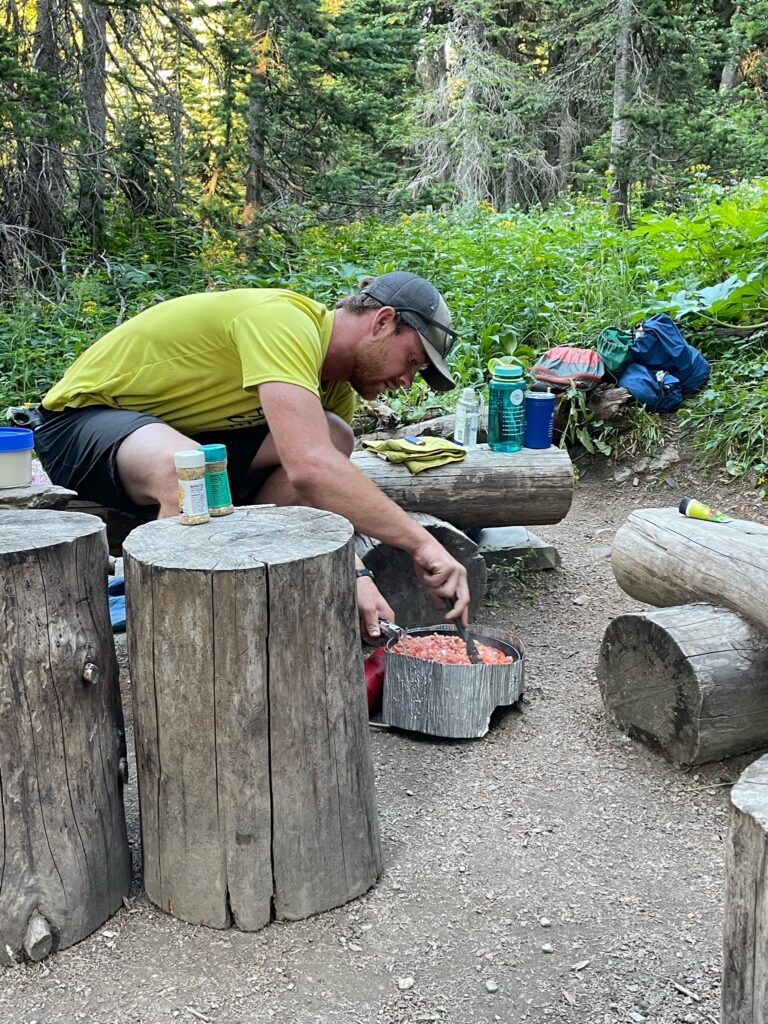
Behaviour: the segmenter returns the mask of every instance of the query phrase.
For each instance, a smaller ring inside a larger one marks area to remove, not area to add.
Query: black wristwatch
[[[357,568],[355,571],[356,578],[366,577],[370,577],[371,579],[375,579],[374,575],[372,571],[366,568]]]

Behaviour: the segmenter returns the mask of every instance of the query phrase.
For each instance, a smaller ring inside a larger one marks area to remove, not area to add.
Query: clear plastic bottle
[[[478,426],[481,412],[481,403],[472,388],[464,388],[460,400],[456,403],[453,438],[456,443],[462,445],[468,452],[474,450],[477,445]]]
[[[491,364],[492,376],[489,385],[488,445],[493,451],[512,452],[520,450],[523,445],[525,421],[524,398],[526,387],[521,367],[494,362]]]

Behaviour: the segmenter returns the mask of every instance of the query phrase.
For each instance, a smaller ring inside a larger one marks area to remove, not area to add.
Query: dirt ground
[[[611,469],[586,471],[577,487],[573,508],[563,524],[536,530],[560,549],[562,569],[515,578],[508,573],[496,575],[477,621],[509,628],[527,644],[527,695],[522,709],[499,712],[486,739],[464,742],[439,742],[372,728],[385,868],[381,880],[366,896],[334,911],[300,923],[275,924],[260,933],[219,932],[175,921],[149,903],[138,883],[138,814],[134,771],[126,796],[136,880],[127,906],[90,939],[39,964],[0,970],[0,1021],[4,1024],[143,1022],[290,1022],[294,1024],[384,1024],[576,1021],[586,1024],[718,1022],[724,849],[729,787],[756,754],[686,772],[656,757],[606,724],[594,673],[600,640],[612,616],[640,606],[617,589],[608,558],[612,536],[633,508],[676,504],[684,493],[721,501],[721,506],[758,519],[761,511],[732,491],[720,494],[680,463],[653,480],[639,473],[618,484]]]

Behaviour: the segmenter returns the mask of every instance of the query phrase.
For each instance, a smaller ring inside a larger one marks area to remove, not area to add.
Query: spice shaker
[[[228,515],[234,511],[227,471],[227,452],[224,444],[209,444],[200,446],[205,458],[205,486],[209,512],[210,516],[215,517]]]
[[[192,450],[184,450],[175,453],[174,457],[179,487],[179,522],[184,525],[198,525],[210,521],[205,482],[205,455],[200,448]]]

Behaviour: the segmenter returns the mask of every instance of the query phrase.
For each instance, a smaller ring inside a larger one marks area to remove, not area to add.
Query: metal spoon
[[[465,642],[468,657],[471,664],[477,664],[481,663],[481,658],[474,641],[468,631],[463,625],[458,617],[452,621],[460,637]],[[455,604],[455,598],[451,598],[448,602],[451,609]]]

